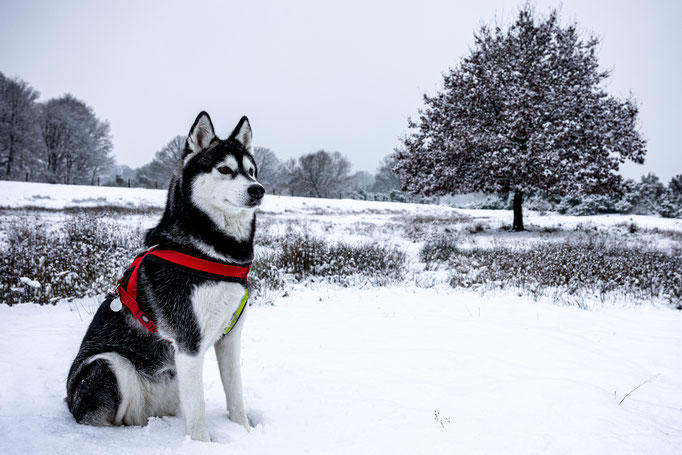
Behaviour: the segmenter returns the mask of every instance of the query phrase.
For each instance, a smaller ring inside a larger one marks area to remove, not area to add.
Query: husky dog
[[[94,425],[145,425],[150,416],[173,415],[179,405],[185,420],[187,433],[195,440],[210,441],[204,421],[203,366],[205,352],[214,345],[231,420],[250,429],[243,402],[240,366],[240,336],[248,305],[229,334],[223,335],[245,296],[245,284],[212,279],[210,275],[188,274],[170,264],[144,260],[139,266],[137,280],[137,299],[140,309],[156,323],[157,333],[150,332],[125,308],[116,312],[107,300],[99,308],[85,335],[68,375],[66,400],[70,411],[79,423]],[[255,209],[261,203],[265,190],[257,181],[257,166],[254,160],[251,129],[247,117],[242,118],[227,140],[217,138],[210,117],[202,111],[192,126],[169,188],[166,208],[160,223],[146,233],[147,246],[160,245],[165,249],[180,251],[198,258],[237,265],[248,265],[252,262],[255,225]]]

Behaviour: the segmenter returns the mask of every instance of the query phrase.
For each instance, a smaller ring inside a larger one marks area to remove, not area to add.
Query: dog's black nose
[[[254,185],[249,186],[247,190],[248,193],[253,199],[258,200],[264,197],[265,190],[263,186],[258,184],[254,184]]]

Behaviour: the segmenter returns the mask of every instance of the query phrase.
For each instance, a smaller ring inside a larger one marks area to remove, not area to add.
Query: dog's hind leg
[[[114,425],[118,408],[120,403],[120,395],[116,377],[107,361],[103,359],[97,359],[93,361],[84,361],[78,369],[72,368],[69,377],[67,392],[67,404],[70,411],[79,423],[99,426]]]
[[[227,402],[227,408],[230,420],[245,427],[249,431],[250,427],[245,409],[242,388],[240,353],[241,347],[241,331],[244,320],[244,314],[242,316],[230,333],[219,339],[215,344],[216,357],[218,361],[220,373]]]
[[[152,381],[139,373],[129,359],[117,353],[109,352],[96,355],[91,360],[106,360],[116,377],[119,389],[120,400],[114,421],[114,425],[138,425],[143,426],[147,424],[149,417],[169,415],[175,412],[178,403],[177,390],[177,382],[173,380],[159,380]]]

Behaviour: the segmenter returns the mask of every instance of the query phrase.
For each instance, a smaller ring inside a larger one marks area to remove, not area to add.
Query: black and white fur
[[[153,261],[143,261],[138,275],[138,302],[142,311],[157,323],[158,333],[148,332],[125,307],[117,313],[106,303],[101,304],[87,331],[68,375],[66,399],[69,409],[78,422],[93,425],[145,425],[150,416],[173,415],[179,405],[185,420],[187,433],[195,440],[210,441],[204,421],[203,364],[205,352],[214,345],[225,392],[230,420],[250,429],[243,402],[240,366],[240,337],[247,308],[228,336],[223,333],[246,291],[241,284],[214,280],[186,273],[174,266]],[[252,261],[255,224],[255,209],[262,201],[265,189],[256,181],[257,169],[253,154],[251,129],[247,118],[243,117],[227,140],[216,138],[211,118],[203,111],[194,122],[169,188],[166,208],[160,223],[146,234],[146,246],[158,245],[167,249],[178,249],[198,257],[245,265]]]

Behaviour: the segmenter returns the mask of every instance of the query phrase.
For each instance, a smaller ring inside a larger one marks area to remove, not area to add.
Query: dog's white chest
[[[198,322],[202,332],[202,340],[201,347],[203,352],[211,347],[220,336],[224,333],[224,329],[228,326],[234,314],[237,310],[245,292],[244,287],[238,283],[220,282],[209,282],[196,287],[192,293],[191,299],[193,308]]]

